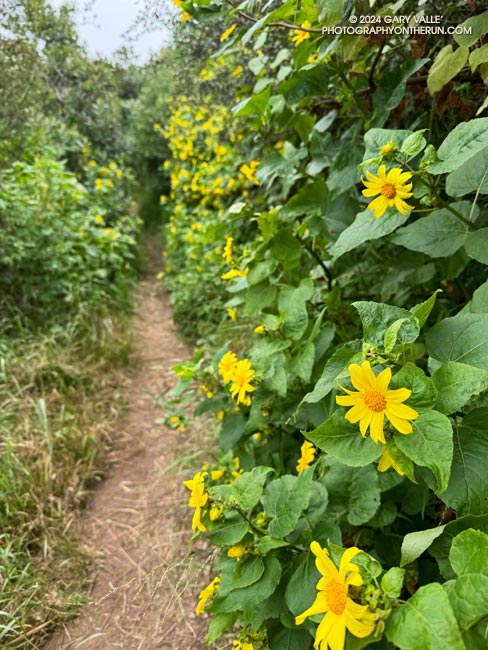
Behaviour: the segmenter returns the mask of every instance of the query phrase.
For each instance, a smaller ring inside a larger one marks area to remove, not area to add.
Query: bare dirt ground
[[[194,614],[198,593],[206,583],[208,571],[208,554],[203,543],[189,544],[191,512],[187,507],[188,492],[181,482],[191,477],[192,471],[183,460],[200,447],[201,435],[196,431],[176,431],[155,423],[164,413],[154,400],[174,385],[175,379],[170,366],[190,357],[190,350],[178,339],[167,297],[158,288],[153,271],[140,285],[136,297],[135,336],[139,365],[131,374],[126,388],[127,412],[114,431],[117,460],[106,479],[96,491],[90,504],[80,522],[80,533],[89,553],[95,556],[95,571],[87,605],[81,615],[50,639],[43,650],[104,650],[108,649],[141,650],[175,649],[200,650],[204,648],[207,622]]]

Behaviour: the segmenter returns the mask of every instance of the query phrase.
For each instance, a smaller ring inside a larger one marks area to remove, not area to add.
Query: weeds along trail
[[[204,647],[205,622],[195,618],[194,610],[199,588],[204,579],[198,574],[205,569],[205,551],[195,543],[190,550],[188,539],[190,524],[182,468],[198,447],[198,432],[176,431],[154,423],[162,414],[154,399],[175,384],[171,366],[189,356],[188,350],[178,339],[166,295],[159,295],[154,275],[141,283],[136,298],[135,339],[140,362],[127,386],[128,412],[116,426],[115,436],[118,441],[117,462],[106,480],[95,493],[91,504],[79,523],[88,551],[95,556],[93,581],[86,606],[79,617],[50,639],[43,650],[101,650],[108,648],[131,650],[151,650],[183,647],[196,650]]]

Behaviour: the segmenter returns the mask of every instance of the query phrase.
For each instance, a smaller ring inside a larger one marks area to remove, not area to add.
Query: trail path
[[[189,546],[191,512],[186,506],[188,495],[181,481],[189,476],[189,471],[181,472],[181,458],[195,450],[195,433],[178,432],[154,423],[164,415],[154,400],[175,384],[171,366],[190,356],[189,351],[177,337],[167,297],[160,293],[153,273],[140,283],[136,298],[135,337],[140,366],[132,371],[126,390],[128,409],[115,431],[117,460],[108,477],[96,491],[91,503],[81,521],[81,531],[88,550],[95,555],[95,576],[87,605],[80,616],[49,640],[44,650],[103,650],[109,649],[140,650],[179,649],[200,650],[204,648],[206,623],[194,614],[199,587],[205,580],[200,574],[201,561],[192,554],[206,555],[197,545]]]

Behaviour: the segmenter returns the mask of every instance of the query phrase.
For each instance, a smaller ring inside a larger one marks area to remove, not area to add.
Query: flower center
[[[387,198],[389,199],[393,199],[396,195],[396,191],[395,186],[389,183],[387,183],[382,186],[381,190],[381,194]]]
[[[338,615],[342,614],[346,607],[347,602],[346,593],[343,585],[338,579],[333,579],[328,582],[325,588],[325,597],[330,610],[335,614]]]
[[[363,392],[363,399],[366,406],[370,409],[376,412],[384,411],[386,408],[386,400],[384,396],[376,390],[372,389],[369,389]]]

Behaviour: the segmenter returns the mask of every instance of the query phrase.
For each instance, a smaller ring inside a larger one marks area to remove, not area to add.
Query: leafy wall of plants
[[[202,591],[196,612],[211,614],[208,643],[233,630],[238,649],[355,650],[364,647],[407,650],[486,647],[488,615],[488,485],[485,468],[488,455],[488,126],[486,88],[488,77],[488,16],[478,2],[431,4],[374,2],[198,2],[180,3],[188,31],[200,22],[220,30],[221,48],[204,67],[203,76],[221,59],[228,60],[228,88],[236,88],[234,104],[224,111],[217,94],[176,100],[164,135],[173,153],[171,194],[163,200],[169,215],[166,270],[180,323],[207,341],[194,360],[177,367],[180,391],[196,389],[204,397],[196,413],[213,413],[219,426],[221,455],[188,481],[194,533],[219,547],[214,580]],[[407,15],[411,26],[439,13],[451,33],[334,33],[332,28],[362,23],[361,16],[375,15],[375,24],[385,28],[397,14]],[[206,114],[226,119],[213,134]],[[197,327],[197,320],[221,326],[217,333]]]

